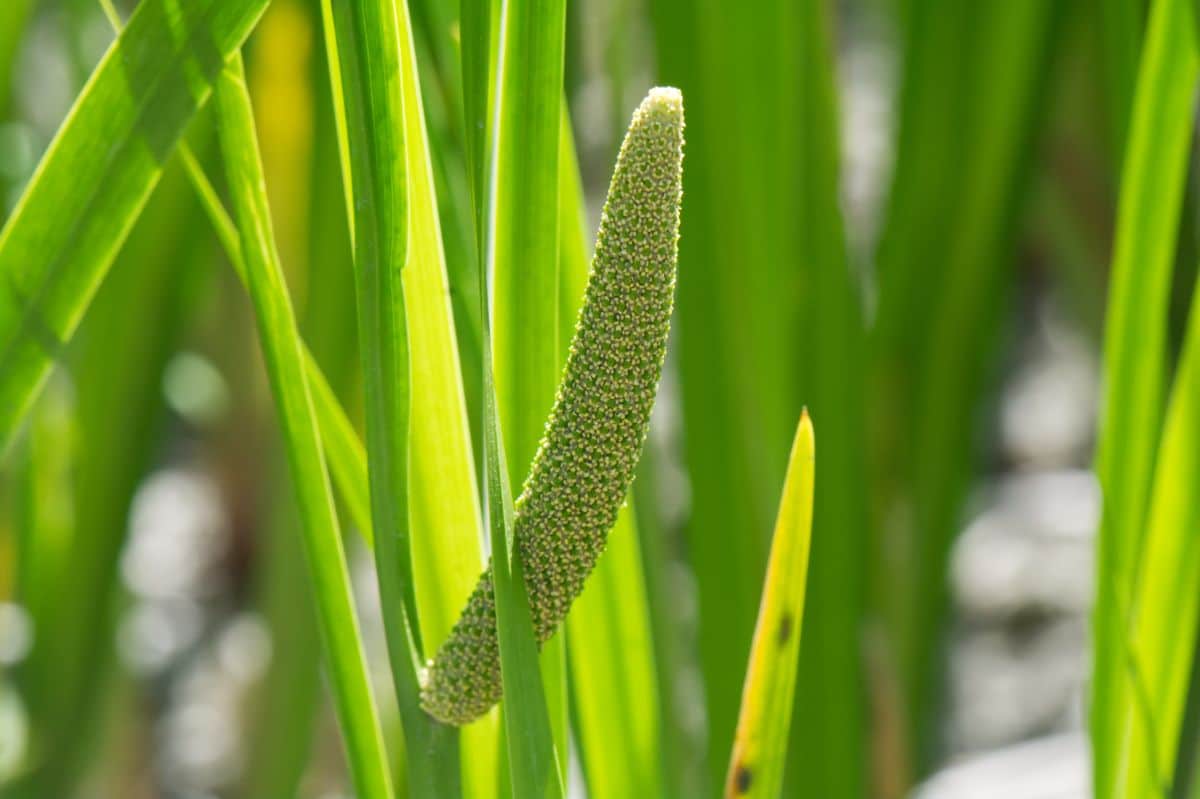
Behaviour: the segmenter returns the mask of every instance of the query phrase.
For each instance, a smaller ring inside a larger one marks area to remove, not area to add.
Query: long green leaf
[[[494,598],[502,687],[505,698],[502,713],[507,760],[500,765],[507,767],[513,796],[559,797],[563,795],[562,776],[556,772],[555,754],[547,703],[541,679],[531,614],[521,562],[514,539],[511,490],[508,485],[494,383],[491,374],[491,359],[485,350],[483,387],[485,392],[484,449],[487,492],[485,501],[492,552],[492,589]],[[487,319],[485,315],[485,346],[490,345]]]
[[[973,145],[965,173],[956,231],[949,243],[942,291],[925,334],[916,399],[917,414],[914,455],[917,557],[910,594],[914,600],[905,666],[920,744],[928,741],[933,709],[931,694],[937,672],[937,654],[948,605],[944,575],[971,469],[975,411],[989,376],[979,353],[995,351],[1001,314],[1012,272],[1010,268],[1019,210],[1033,160],[1037,126],[1060,8],[1036,0],[997,1],[981,9],[977,24],[988,32],[976,54],[979,75],[971,99]]]
[[[1104,505],[1098,547],[1091,719],[1096,797],[1115,797],[1124,714],[1123,671],[1127,656],[1123,644],[1160,433],[1165,375],[1168,302],[1176,234],[1179,223],[1200,64],[1188,0],[1156,0],[1150,20],[1135,96],[1123,171],[1107,316],[1104,362],[1106,386],[1096,468],[1103,491]]]
[[[322,41],[322,46],[315,48],[310,67],[310,80],[313,86],[313,135],[309,219],[307,230],[310,253],[306,303],[301,325],[312,352],[339,397],[351,396],[360,376],[356,327],[356,313],[353,274],[353,249],[350,235],[352,203],[347,201],[349,181],[343,179],[345,167],[345,135],[340,88],[331,83],[332,64],[337,52],[330,52],[322,35],[324,4],[296,0],[309,7],[315,38]],[[359,484],[369,518],[369,485],[364,473]],[[365,451],[359,442],[359,449],[365,470]],[[331,456],[331,471],[336,467]]]
[[[357,374],[352,262],[327,64],[317,43],[321,24],[318,4],[303,0],[275,0],[256,29],[254,48],[247,53],[248,80],[255,108],[269,200],[287,276],[298,276],[293,290],[301,334],[340,397],[349,395]],[[314,736],[326,694],[321,678],[321,643],[301,541],[295,532],[301,527],[281,451],[274,447],[260,468],[269,473],[263,506],[265,542],[254,573],[254,603],[270,629],[272,656],[255,695],[245,729],[245,763],[238,796],[247,798],[296,796],[314,751]],[[341,489],[329,426],[314,395],[314,407],[334,485]],[[357,485],[369,524],[365,452],[355,437],[361,469]],[[359,525],[353,511],[343,518],[343,525]],[[310,360],[310,394],[318,380]],[[393,785],[398,782],[399,768],[392,771]],[[229,258],[240,259],[240,249]]]
[[[739,797],[774,799],[782,790],[805,602],[812,533],[815,466],[815,443],[812,423],[805,409],[799,420],[785,479],[742,698],[741,710],[725,790],[728,799]]]
[[[422,378],[413,385],[411,474],[414,572],[422,634],[428,655],[446,638],[466,601],[482,566],[482,531],[469,425],[449,290],[430,146],[422,105],[415,48],[407,4],[400,4],[400,52],[409,177],[409,247],[404,279],[411,343],[412,371]],[[463,733],[461,743],[464,790],[481,793],[494,785],[499,726],[493,714]]]
[[[565,16],[564,0],[504,0],[499,6],[494,85],[489,134],[491,178],[488,190],[487,263],[491,281],[491,313],[496,403],[503,434],[509,483],[520,484],[532,460],[554,397],[562,362],[558,348],[558,152]],[[560,780],[565,774],[566,734],[565,652],[561,635],[544,644],[541,661],[551,727],[559,758]],[[509,745],[515,740],[510,728]]]
[[[422,634],[430,653],[449,633],[482,568],[481,523],[471,444],[454,325],[448,295],[446,270],[428,137],[426,133],[412,32],[406,3],[399,5],[401,76],[409,182],[409,247],[403,276],[408,318],[412,372],[419,377],[412,389],[411,477],[414,570]]]
[[[491,150],[489,143],[492,115],[493,66],[495,62],[500,0],[461,0],[459,18],[461,61],[461,92],[464,150],[462,156],[474,234],[467,249],[475,253],[474,266],[459,264],[458,281],[464,288],[473,287],[478,295],[487,267],[488,188],[489,182],[488,162]],[[470,321],[461,327],[469,327],[476,350],[480,382],[482,378],[482,309],[475,303],[464,303],[463,316]],[[479,401],[472,406],[472,413],[482,420],[483,401]]]
[[[559,235],[558,244],[559,280],[558,345],[560,352],[567,353],[576,329],[590,273],[589,242],[587,232],[587,209],[568,107],[565,98],[562,104],[559,142],[558,219]]]
[[[859,291],[845,257],[838,200],[838,135],[827,3],[706,4],[700,14],[687,2],[660,0],[653,4],[661,76],[682,88],[690,103],[689,173],[685,192],[680,256],[678,346],[686,459],[691,488],[687,551],[698,583],[701,655],[707,705],[709,779],[714,792],[723,780],[738,711],[737,697],[752,636],[770,527],[797,417],[805,401],[827,420],[830,458],[816,524],[836,525],[839,535],[817,540],[812,569],[815,600],[809,604],[798,700],[810,722],[797,732],[791,764],[797,774],[789,796],[862,796],[866,785],[863,681],[859,674],[860,617],[866,556],[861,443],[864,358]]]
[[[738,692],[752,635],[769,530],[787,457],[787,445],[801,406],[796,370],[780,366],[799,362],[802,257],[795,234],[801,210],[796,181],[799,127],[794,116],[796,28],[780,20],[794,19],[794,3],[784,0],[761,3],[708,3],[701,14],[686,0],[655,0],[653,6],[660,81],[678,86],[689,101],[688,174],[682,206],[676,339],[691,506],[686,528],[688,557],[696,580],[699,605],[699,652],[708,728],[707,790],[714,794],[723,780],[738,710]]]
[[[902,693],[883,700],[892,706],[887,716],[902,718],[907,729],[893,731],[907,750],[908,767],[886,779],[903,783],[930,767],[948,600],[946,567],[976,458],[977,422],[993,359],[980,354],[996,352],[1010,286],[1021,208],[1036,152],[1037,137],[1058,26],[1066,6],[1030,0],[997,0],[968,4],[918,0],[911,3],[896,159],[887,220],[878,248],[879,300],[873,338],[871,397],[880,518],[887,523],[877,540],[871,598],[891,630],[890,650],[877,660],[882,683],[898,683]]]
[[[492,138],[493,154],[488,249],[493,282],[493,337],[498,407],[505,437],[510,483],[518,483],[524,478],[538,446],[553,401],[562,365],[558,341],[558,172],[565,3],[560,0],[505,0],[501,8],[499,58]]]
[[[487,247],[489,214],[492,107],[501,0],[461,0],[459,11],[465,171],[473,215],[473,247],[476,258],[475,281],[478,302],[466,313],[475,315],[479,324],[470,326],[478,333],[481,399],[478,405],[485,481],[484,502],[489,510],[485,518],[493,560],[498,552],[509,553],[511,513],[506,513],[512,498],[502,457],[495,452],[502,438],[495,406],[494,370],[489,315],[490,296]],[[482,722],[466,727],[463,734],[464,749],[489,746],[492,736],[486,728],[500,721],[495,758],[479,758],[469,765],[464,762],[464,778],[475,791],[470,795],[511,796],[514,773],[510,764],[507,726],[511,721],[502,708],[494,709]],[[510,682],[528,666],[519,659],[529,657],[529,642],[507,630]],[[533,700],[540,708],[533,715],[538,736],[547,723],[544,694],[536,693]],[[504,601],[511,605],[514,601],[510,592],[503,592]],[[522,612],[528,614],[527,598]],[[533,743],[542,747],[540,737]]]
[[[393,0],[368,0],[331,4],[326,0],[323,14],[334,31],[325,38],[337,54],[337,69],[332,74],[335,95],[343,99],[344,156],[354,199],[352,212],[360,343],[366,392],[367,447],[376,561],[391,668],[407,747],[410,794],[454,797],[461,791],[456,732],[426,716],[419,703],[419,668],[422,646],[418,621],[410,539],[409,467],[412,400],[407,300],[403,282],[408,249],[409,177],[399,21]]]
[[[558,163],[565,15],[564,0],[502,0],[498,12],[493,96],[490,107],[486,247],[496,408],[502,433],[508,484],[520,484],[532,462],[553,402],[562,363],[558,349]],[[517,618],[515,629],[506,630],[513,616],[528,609],[519,558],[514,558],[512,573],[518,583],[502,588],[508,577],[497,570],[496,585],[503,682],[506,698],[504,713],[514,796],[541,795],[547,788],[558,793],[565,775],[566,737],[565,649],[560,634],[543,646],[541,668],[554,745],[545,748],[537,704],[524,708],[520,696],[535,696],[527,667],[505,657],[506,639],[523,654],[533,640],[524,641],[525,618]],[[499,613],[501,592],[512,592],[515,602],[509,621]],[[544,754],[557,751],[558,765],[553,775],[542,774]],[[519,693],[508,693],[511,682]]]
[[[1109,139],[1114,160],[1118,165],[1124,151],[1133,101],[1144,27],[1144,4],[1138,0],[1102,0],[1098,5],[1097,18],[1099,30],[1106,105],[1109,118]]]
[[[481,472],[482,368],[480,320],[478,303],[480,262],[476,241],[478,219],[473,200],[470,173],[466,158],[466,137],[463,122],[462,77],[457,56],[460,35],[457,6],[437,0],[419,0],[414,6],[414,19],[423,90],[422,95],[439,207],[449,296],[457,331],[458,355],[477,472]]]
[[[486,258],[488,186],[489,137],[491,130],[492,109],[493,71],[501,0],[460,0],[461,54],[463,81],[464,130],[466,142],[465,158],[475,215],[476,248],[482,265]]]
[[[492,553],[492,572],[491,587],[495,609],[502,689],[507,700],[501,710],[505,756],[499,763],[499,772],[508,774],[512,796],[562,796],[561,777],[555,774],[555,754],[546,700],[541,679],[531,613],[520,560],[514,538],[512,494],[508,479],[502,432],[496,400],[489,313],[490,283],[486,275],[479,285],[483,340],[483,417],[486,521]]]
[[[285,447],[300,512],[305,551],[314,587],[318,616],[333,692],[356,790],[364,797],[390,798],[392,791],[388,766],[359,630],[340,532],[320,442],[320,434],[309,394],[303,348],[275,247],[250,102],[240,57],[221,72],[217,92],[218,126],[228,181],[239,230],[248,283],[273,394],[284,433]]]
[[[0,448],[6,445],[65,343],[69,340],[193,114],[206,99],[225,60],[243,43],[268,1],[202,0],[182,4],[165,0],[145,0],[97,68],[42,161],[12,217],[0,233]]]
[[[799,215],[796,221],[805,284],[799,368],[802,398],[822,425],[822,489],[815,501],[808,589],[810,601],[805,604],[793,714],[805,720],[793,730],[787,765],[787,791],[814,796],[865,796],[868,791],[868,715],[861,655],[867,557],[867,507],[861,496],[867,481],[865,421],[866,339],[859,285],[846,251],[840,199],[840,143],[831,4],[814,2],[795,5],[797,51],[792,71],[799,76],[796,117],[799,164]]]
[[[1200,325],[1200,292],[1194,292],[1190,326],[1166,413],[1136,580],[1134,584],[1126,644],[1125,681],[1121,763],[1122,789],[1117,795],[1128,797],[1167,795],[1177,776],[1176,764],[1193,663],[1197,654],[1197,626],[1200,620],[1200,502],[1196,501],[1197,477],[1200,473]],[[1183,796],[1181,784],[1176,795]]]

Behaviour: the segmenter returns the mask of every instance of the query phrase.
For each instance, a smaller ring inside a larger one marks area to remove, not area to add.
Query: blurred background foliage
[[[633,507],[620,521],[633,548],[601,578],[649,610],[649,630],[605,638],[645,650],[648,723],[631,735],[641,777],[613,784],[589,761],[596,708],[577,693],[572,791],[606,797],[641,784],[675,797],[714,795],[723,782],[789,443],[802,405],[811,409],[819,442],[814,538],[785,796],[796,797],[932,796],[1085,796],[1089,768],[1082,733],[1099,493],[1091,477],[1108,277],[1121,164],[1132,111],[1146,7],[1136,0],[818,0],[728,3],[711,0],[573,0],[567,5],[564,89],[571,120],[559,154],[560,196],[583,192],[586,221],[564,202],[560,258],[591,249],[573,230],[593,231],[626,117],[650,85],[681,87],[688,121],[676,329]],[[319,675],[318,647],[291,496],[248,302],[177,159],[173,160],[0,470],[0,796],[337,796],[349,789],[336,731]],[[274,0],[244,50],[276,235],[304,338],[352,417],[361,403],[350,243],[318,1]],[[95,0],[5,0],[0,6],[0,219],[8,213],[113,33]],[[470,160],[473,134],[464,123],[457,0],[409,0],[465,394],[478,454],[481,346]],[[1196,188],[1189,169],[1166,329],[1171,354],[1181,350],[1196,261]],[[1200,677],[1192,680],[1171,797],[1185,797],[1200,747]],[[350,547],[372,661],[387,673],[368,554]],[[966,759],[1001,786],[994,795],[964,792],[950,764]],[[203,164],[214,164],[212,120],[203,110],[186,137]],[[577,272],[561,286],[566,319],[582,291]],[[590,680],[587,651],[571,652],[570,680]],[[1041,781],[1003,789],[1015,775]]]

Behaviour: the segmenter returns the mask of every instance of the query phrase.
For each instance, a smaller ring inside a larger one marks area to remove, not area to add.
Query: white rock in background
[[[1099,521],[1100,492],[1092,473],[1081,469],[1029,473],[1003,479],[986,491],[985,505],[956,542],[951,561],[951,582],[960,614],[969,617],[1004,617],[1032,608],[1047,612],[1084,613],[1091,607],[1093,587],[1094,534]]]
[[[914,792],[913,799],[1088,799],[1090,795],[1090,758],[1085,736],[1081,733],[1071,733],[1038,739],[964,759],[938,772]]]

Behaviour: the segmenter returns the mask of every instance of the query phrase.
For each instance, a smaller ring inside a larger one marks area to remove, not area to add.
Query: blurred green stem
[[[317,606],[318,626],[324,643],[333,694],[356,791],[366,799],[385,799],[391,795],[391,783],[373,693],[370,685],[339,528],[306,379],[303,350],[274,243],[253,118],[240,55],[221,72],[215,92],[221,142],[252,300],[273,394],[284,432],[284,440],[302,523],[303,539]]]

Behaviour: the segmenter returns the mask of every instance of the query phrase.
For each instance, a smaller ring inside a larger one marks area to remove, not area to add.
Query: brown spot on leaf
[[[748,793],[752,783],[753,775],[749,768],[743,764],[740,764],[735,772],[734,785],[737,795],[743,795]]]
[[[780,620],[777,630],[777,642],[780,647],[784,646],[788,641],[790,637],[792,629],[792,618],[790,614],[785,613]]]

